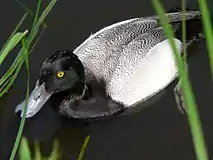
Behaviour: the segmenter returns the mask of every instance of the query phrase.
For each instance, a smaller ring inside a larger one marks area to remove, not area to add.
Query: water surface
[[[126,117],[119,117],[114,119],[93,124],[87,126],[74,123],[70,121],[63,122],[58,114],[53,111],[47,103],[38,115],[31,119],[27,120],[24,133],[31,143],[35,139],[42,143],[42,154],[47,155],[50,153],[53,139],[57,138],[59,140],[64,160],[76,159],[76,156],[86,135],[91,135],[91,140],[87,149],[85,157],[86,160],[115,160],[120,159],[125,160],[140,159],[159,160],[157,159],[172,160],[194,160],[195,156],[189,127],[187,122],[187,118],[177,110],[172,92],[174,85],[167,87],[167,92],[157,102],[150,106],[142,112]],[[78,1],[60,0],[48,17],[47,21],[48,27],[40,42],[30,57],[31,82],[30,87],[32,91],[36,78],[39,73],[40,65],[43,60],[57,50],[62,49],[68,49],[73,50],[85,40],[88,36],[102,28],[113,23],[136,17],[146,16],[155,14],[150,1],[146,0],[117,1],[113,0],[103,1]],[[190,76],[192,80],[203,125],[209,153],[212,160],[213,142],[212,117],[213,109],[211,104],[212,96],[212,89],[209,67],[205,42],[201,40],[201,43],[193,47],[190,51],[197,55],[189,60]],[[8,159],[16,134],[20,120],[14,113],[15,106],[24,99],[26,91],[26,70],[23,68],[13,87],[7,95],[0,100],[0,110],[1,124],[0,128],[1,160]],[[15,1],[4,1],[0,6],[1,29],[0,34],[0,45],[2,46],[16,24],[23,14],[23,10],[18,5]],[[8,58],[6,62],[0,70],[0,77],[4,73],[11,63],[12,59],[17,55],[18,47]],[[167,0],[163,2],[168,10],[180,5],[180,1],[174,1]],[[188,6],[193,9],[197,8],[197,2],[192,0],[188,0]],[[29,2],[25,1],[30,6],[36,5],[34,1]],[[24,25],[29,26],[30,21]],[[211,2],[209,6],[213,7]]]

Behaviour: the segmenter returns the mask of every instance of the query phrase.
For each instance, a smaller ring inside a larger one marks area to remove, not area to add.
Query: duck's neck
[[[72,95],[75,95],[76,98],[74,99],[77,101],[83,99],[87,99],[89,95],[89,92],[88,87],[85,81],[81,81],[83,82],[80,82],[76,85],[75,86],[76,89],[74,90],[78,92],[71,92],[75,94]]]
[[[90,95],[90,93],[87,85],[85,81],[79,81],[79,83],[78,81],[76,85],[75,83],[75,86],[70,89],[67,90],[56,94],[51,97],[51,105],[54,109],[58,109],[58,108],[63,100],[67,100],[73,103],[77,103],[76,102],[81,100],[84,99],[89,99]]]
[[[68,96],[68,98],[75,102],[83,99],[89,99],[90,95],[90,92],[88,86],[85,81],[80,81],[69,91],[70,93]]]

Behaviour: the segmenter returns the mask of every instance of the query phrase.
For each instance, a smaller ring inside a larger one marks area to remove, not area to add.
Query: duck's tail
[[[201,16],[197,16],[192,19],[190,19],[186,20],[186,46],[188,47],[192,44],[196,42],[199,42],[203,37],[204,39],[203,29],[202,25]],[[182,26],[182,22],[180,22],[180,26],[178,30],[175,32],[175,36],[179,39],[182,40],[182,31],[183,33]]]
[[[204,35],[202,21],[201,16],[202,16],[200,12],[198,11],[195,11],[189,10],[187,7],[186,12],[187,13],[192,12],[193,15],[196,12],[196,16],[190,16],[193,18],[187,18],[186,23],[186,46],[187,48],[191,46],[193,44],[198,42],[202,39],[205,38]],[[175,31],[175,37],[176,37],[181,40],[182,40],[182,31],[183,33],[182,26],[182,21],[179,21],[180,25],[178,29],[178,30]],[[181,10],[180,8],[176,8],[169,11],[170,12],[181,12]],[[188,53],[187,56],[189,57],[193,55],[193,54]],[[176,22],[171,22],[174,23],[178,23]]]
[[[204,37],[203,29],[202,24],[201,17],[196,17],[195,19],[191,19],[186,21],[186,46],[184,46],[188,49],[193,44],[200,42]],[[193,52],[187,52],[187,57],[189,57],[194,56]],[[178,34],[182,34],[182,25],[179,30],[180,33]]]

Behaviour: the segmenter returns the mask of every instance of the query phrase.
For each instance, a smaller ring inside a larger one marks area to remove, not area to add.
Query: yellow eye
[[[59,71],[58,73],[57,71],[57,77],[60,78],[64,77],[64,73],[65,74],[63,71]]]

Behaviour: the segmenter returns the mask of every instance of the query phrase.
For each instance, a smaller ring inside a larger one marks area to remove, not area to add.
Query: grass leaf
[[[85,151],[90,139],[90,136],[87,136],[85,139],[80,151],[79,155],[77,160],[83,160],[83,158]]]
[[[31,160],[31,155],[28,144],[27,140],[23,137],[21,142],[20,145],[19,153],[20,157],[21,160]]]
[[[185,0],[180,1],[182,2],[182,14],[183,12],[182,19],[182,36],[183,48],[184,62],[186,62],[187,51],[186,50],[186,37],[187,39],[186,34],[186,17],[185,13],[186,11]]]
[[[40,147],[38,142],[36,142],[35,145],[35,159],[38,160],[42,160],[43,159],[41,154],[40,151]]]
[[[20,33],[22,32],[15,33],[9,41],[7,45],[4,49],[0,51],[0,67],[2,63],[10,51],[20,42],[23,37],[27,34],[28,30],[24,31],[26,32]]]
[[[33,23],[31,31],[29,36],[26,41],[26,39],[22,40],[22,48],[18,55],[14,61],[12,65],[16,65],[18,67],[13,71],[15,71],[15,75],[13,75],[12,80],[14,81],[18,74],[23,63],[23,57],[25,58],[27,73],[28,73],[27,88],[27,92],[25,104],[23,117],[22,117],[21,121],[16,138],[16,139],[10,158],[10,160],[13,160],[17,151],[22,134],[24,126],[26,115],[28,101],[29,93],[29,63],[28,59],[30,46],[35,36],[36,36],[40,26],[43,22],[46,17],[56,2],[56,0],[52,0],[50,3],[39,18],[38,17],[40,6],[37,6],[36,15],[34,19],[34,23]],[[7,84],[6,89],[8,89],[9,85],[12,85],[13,82],[11,80],[8,86]],[[41,4],[40,2],[37,4]],[[13,69],[9,70],[12,71]],[[5,91],[7,91],[6,90],[2,90]],[[42,0],[38,0],[40,1]]]
[[[0,92],[0,97],[1,97],[7,92],[14,82],[17,77],[18,74],[21,68],[23,63],[24,63],[23,56],[23,48],[22,48],[18,55],[13,62],[11,66],[4,76],[0,79],[0,87],[4,84],[11,75],[13,75],[11,79],[11,83],[7,83],[9,84],[3,88],[5,88],[4,90]],[[46,8],[38,19],[36,25],[35,24],[33,29],[32,27],[30,34],[27,39],[27,46],[28,48],[31,44],[33,40],[37,34],[38,31],[41,25],[50,11],[53,7],[57,1],[58,0],[53,0],[48,4],[47,8]],[[34,44],[33,47],[28,54],[32,52],[32,50],[35,46]],[[36,16],[35,19],[37,19]],[[36,22],[36,20],[33,21]],[[40,38],[39,36],[38,40]],[[36,43],[38,42],[37,40]]]
[[[10,36],[6,42],[3,46],[1,50],[4,50],[5,48],[8,44],[8,43],[10,40],[18,30],[23,22],[26,18],[28,14],[26,13],[25,13],[16,26],[12,32]]]
[[[19,5],[25,10],[25,12],[31,16],[34,16],[34,13],[26,6],[19,0],[16,0]],[[47,26],[47,25],[44,21],[43,23],[43,27],[46,28]],[[38,0],[38,5],[40,3]]]
[[[191,130],[193,140],[195,148],[196,155],[199,160],[207,160],[208,158],[202,129],[197,108],[192,90],[192,89],[188,76],[185,65],[184,58],[181,58],[176,47],[174,42],[172,38],[174,37],[172,30],[165,15],[165,13],[164,9],[158,0],[153,0],[153,5],[156,11],[160,18],[161,25],[163,26],[165,34],[166,34],[169,39],[170,44],[173,50],[175,57],[176,64],[178,68],[180,83],[181,81],[181,89],[183,90],[183,94],[186,106],[187,116],[188,114],[189,123]]]
[[[44,10],[42,14],[39,18],[37,24],[35,25],[34,32],[37,33],[37,31],[47,16],[54,6],[56,4],[57,0],[52,0],[48,5],[45,10]]]
[[[39,0],[37,5],[35,17],[33,22],[32,29],[33,29],[32,32],[35,32],[33,31],[35,28],[36,23],[37,24],[39,14],[41,5],[41,0]],[[42,20],[42,22],[43,22],[43,21]]]
[[[210,18],[209,10],[207,4],[206,0],[198,0],[200,8],[202,15],[203,28],[204,28],[205,37],[207,41],[207,45],[209,56],[210,63],[210,67],[212,75],[212,79],[213,77],[213,31],[212,22],[212,18]]]
[[[23,117],[22,117],[18,132],[17,134],[15,143],[10,157],[10,160],[13,160],[16,154],[19,144],[20,140],[22,136],[22,134],[24,127],[26,115],[27,108],[28,104],[29,92],[29,87],[30,83],[29,80],[30,82],[29,71],[30,73],[29,68],[28,53],[27,54],[28,50],[28,49],[26,45],[26,41],[25,37],[22,41],[22,45],[24,49],[25,61],[26,62],[27,76],[28,77],[27,80],[27,91],[25,104]]]
[[[59,148],[59,143],[56,141],[54,141],[53,149],[52,153],[48,158],[48,160],[58,160],[60,157],[59,150],[58,152]]]
[[[25,12],[32,16],[33,16],[33,12],[27,7],[19,0],[16,0],[19,5],[23,8]]]
[[[21,55],[18,55],[19,59],[18,63],[13,63],[6,73],[4,75],[0,80],[0,99],[6,92],[7,94],[7,92],[14,82],[16,78],[17,77],[20,70],[23,62],[24,62],[24,57],[21,57]],[[42,36],[45,29],[44,27],[41,32],[35,42],[31,48],[32,49],[28,52],[30,53],[32,52],[36,45],[39,41],[41,37]]]

